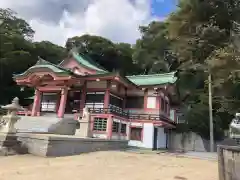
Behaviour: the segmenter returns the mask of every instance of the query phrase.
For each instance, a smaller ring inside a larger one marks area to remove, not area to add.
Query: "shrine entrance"
[[[60,99],[60,94],[59,92],[51,93],[43,92],[42,95],[41,100],[40,111],[44,113],[57,113],[58,111]]]
[[[70,90],[68,93],[66,103],[65,114],[72,114],[76,113],[80,111],[81,97],[81,91],[79,90]]]

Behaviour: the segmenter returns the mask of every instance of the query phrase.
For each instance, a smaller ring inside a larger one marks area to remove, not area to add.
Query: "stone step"
[[[42,116],[36,117],[26,116],[22,116],[21,119],[16,122],[15,127],[18,133],[19,132],[26,132],[45,133],[50,133],[63,134],[67,134],[71,135],[75,133],[77,121],[76,121],[72,118],[63,118],[63,119],[55,117]]]

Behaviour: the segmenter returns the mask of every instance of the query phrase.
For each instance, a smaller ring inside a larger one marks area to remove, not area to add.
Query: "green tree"
[[[238,56],[235,48],[232,44],[232,38],[231,33],[233,29],[232,24],[233,21],[238,21],[237,13],[239,12],[239,2],[236,0],[232,1],[210,0],[181,0],[178,7],[178,10],[171,15],[168,20],[168,24],[169,38],[172,42],[172,50],[177,56],[180,66],[181,71],[180,76],[181,81],[180,85],[182,93],[185,94],[189,93],[186,103],[186,107],[191,107],[191,115],[187,114],[186,118],[188,123],[194,123],[195,125],[190,127],[194,130],[204,136],[208,136],[208,123],[202,126],[203,119],[198,115],[201,114],[205,117],[208,117],[208,93],[206,77],[210,71],[213,75],[213,80],[214,84],[213,95],[214,118],[215,126],[219,128],[215,130],[215,137],[218,138],[220,133],[216,133],[227,127],[223,121],[228,121],[232,119],[224,119],[221,117],[229,117],[230,113],[237,110],[230,106],[229,101],[236,103],[236,94],[233,96],[234,89],[239,87],[232,81],[237,79],[233,75],[235,71],[239,68]],[[187,86],[183,85],[188,82]]]
[[[155,73],[162,73],[174,71],[178,66],[178,62],[175,55],[172,52],[170,48],[171,41],[167,38],[168,32],[167,23],[163,22],[152,21],[148,26],[142,26],[140,27],[140,31],[142,35],[140,39],[138,39],[135,46],[134,47],[133,59],[136,64],[141,68],[144,74]]]
[[[43,42],[33,43],[31,40],[34,34],[34,32],[26,21],[22,19],[16,17],[16,13],[8,9],[0,9],[0,19],[4,20],[0,27],[0,88],[0,104],[9,103],[13,97],[18,96],[21,100],[29,96],[32,96],[33,92],[30,88],[25,88],[24,92],[20,92],[20,87],[16,85],[12,78],[13,74],[21,73],[33,65],[37,62],[38,56],[41,56],[54,63],[61,61],[64,57],[65,49],[49,42]]]
[[[40,56],[42,58],[47,60],[52,63],[57,64],[61,62],[67,55],[67,50],[64,48],[60,46],[54,44],[48,41],[40,41],[42,42],[37,42],[33,43],[34,47],[34,52],[32,53],[36,56]]]
[[[122,71],[122,73],[133,74],[132,70],[134,70],[134,66],[132,62],[132,49],[130,45],[124,43],[116,44],[105,38],[98,36],[86,35],[82,35],[84,36],[69,38],[66,43],[66,47],[68,51],[73,47],[77,47],[80,53],[84,54],[88,56],[93,60],[110,71]]]

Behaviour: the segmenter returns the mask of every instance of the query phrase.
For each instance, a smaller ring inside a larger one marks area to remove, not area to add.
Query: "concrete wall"
[[[222,145],[218,147],[218,157],[219,175],[219,180],[239,180],[240,178],[240,146],[228,146]]]
[[[17,133],[18,139],[22,144],[22,146],[26,147],[29,153],[34,155],[46,157],[51,156],[51,157],[64,156],[75,155],[83,153],[87,153],[96,151],[119,150],[123,150],[127,148],[128,141],[120,140],[109,140],[94,138],[81,138],[72,136],[60,135],[35,134],[25,133],[19,133],[18,135]]]
[[[209,144],[209,140],[204,139],[199,135],[193,132],[187,133],[185,135],[180,133],[176,133],[173,131],[169,134],[168,139],[168,146],[170,150],[177,151],[191,151],[206,152],[210,151]],[[215,152],[217,149],[217,144],[220,142],[215,142]]]

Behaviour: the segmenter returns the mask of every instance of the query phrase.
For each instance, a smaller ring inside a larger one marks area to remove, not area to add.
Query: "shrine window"
[[[120,124],[119,122],[113,122],[112,127],[112,132],[117,133],[119,132],[119,128]]]
[[[123,99],[119,97],[112,94],[110,94],[110,101],[109,105],[110,103],[110,107],[121,108],[122,110],[123,104]]]
[[[103,108],[104,104],[104,92],[88,92],[86,96],[86,106],[90,108]]]
[[[127,125],[125,124],[121,124],[121,131],[119,131],[123,134],[126,134]]]
[[[136,127],[131,127],[130,140],[141,141],[142,141],[142,128]]]
[[[107,128],[107,118],[94,118],[93,130],[96,131],[100,131],[105,132]]]
[[[126,99],[126,108],[131,108],[142,109],[144,106],[144,97],[142,96],[128,96]]]

